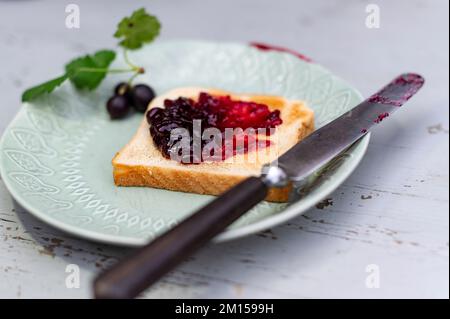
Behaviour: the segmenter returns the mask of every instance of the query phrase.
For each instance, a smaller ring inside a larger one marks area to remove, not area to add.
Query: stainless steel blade
[[[282,169],[292,181],[300,181],[323,166],[367,133],[373,126],[378,124],[400,107],[420,89],[424,83],[424,79],[419,75],[411,73],[407,73],[396,78],[385,87],[365,101],[358,105],[335,120],[314,132],[305,139],[293,147],[279,158],[273,165]]]

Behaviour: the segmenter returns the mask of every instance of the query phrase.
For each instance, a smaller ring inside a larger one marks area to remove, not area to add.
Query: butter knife
[[[326,164],[366,134],[373,127],[386,119],[412,97],[424,85],[424,78],[417,74],[407,73],[399,76],[371,97],[313,133],[293,147],[275,161],[265,166],[260,177],[249,177],[208,204],[167,232],[145,246],[136,250],[132,254],[98,276],[94,282],[94,297],[99,298],[133,298],[155,282],[249,210],[264,199],[271,187],[282,187],[291,182],[299,183]]]

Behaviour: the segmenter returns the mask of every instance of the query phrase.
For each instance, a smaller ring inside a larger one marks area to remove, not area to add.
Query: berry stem
[[[127,82],[130,87],[132,86],[132,81],[141,73],[137,72],[133,74],[128,81],[129,82]]]
[[[108,73],[127,73],[132,72],[135,70],[125,69],[110,69],[109,68]]]
[[[137,72],[133,69],[117,69],[99,68],[93,68],[85,67],[81,67],[76,70],[77,73],[81,72],[98,73],[122,73]]]
[[[124,49],[123,54],[125,63],[135,72],[130,78],[127,83],[130,87],[132,85],[132,81],[139,75],[145,73],[145,72],[144,68],[138,66],[131,62],[128,55],[128,50],[126,49]]]
[[[141,69],[142,68],[138,66],[131,62],[128,56],[128,50],[126,49],[124,49],[124,60],[128,66],[130,66],[133,70],[137,71]]]

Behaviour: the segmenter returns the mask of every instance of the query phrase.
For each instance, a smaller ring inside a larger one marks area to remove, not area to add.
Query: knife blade
[[[400,75],[374,95],[328,124],[314,132],[301,142],[296,145],[283,155],[270,166],[278,165],[292,181],[298,181],[307,177],[339,154],[363,136],[374,126],[380,123],[398,109],[412,97],[424,84],[424,78],[417,74],[408,73]]]
[[[348,112],[318,130],[289,150],[276,161],[264,168],[261,177],[249,177],[220,196],[150,243],[140,248],[108,270],[98,276],[94,282],[94,297],[99,298],[132,298],[152,284],[219,233],[266,197],[271,187],[283,186],[289,181],[300,181],[335,157],[368,132],[374,125],[378,124],[409,100],[424,85],[424,80],[419,74],[407,73],[398,77],[378,92]]]

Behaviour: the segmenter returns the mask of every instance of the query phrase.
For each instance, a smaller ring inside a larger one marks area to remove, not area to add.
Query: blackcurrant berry
[[[139,112],[143,113],[146,111],[149,104],[154,98],[155,97],[155,93],[152,88],[147,85],[143,84],[138,84],[133,87],[131,91],[131,96],[133,103],[133,107]]]
[[[128,101],[126,97],[121,95],[115,95],[108,100],[107,105],[107,109],[111,119],[117,119],[124,118],[128,113],[130,109],[130,106]]]
[[[129,84],[125,82],[119,82],[121,83],[117,84],[114,90],[115,95],[121,95],[126,96],[130,94],[131,88]]]

